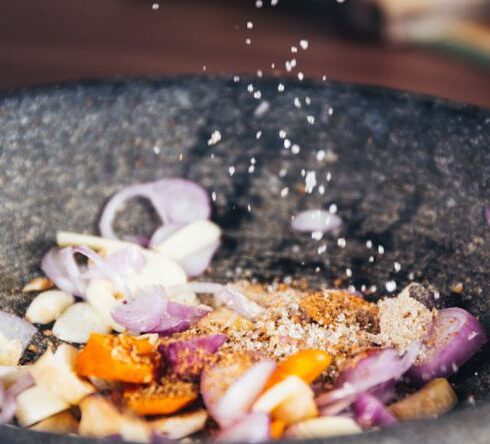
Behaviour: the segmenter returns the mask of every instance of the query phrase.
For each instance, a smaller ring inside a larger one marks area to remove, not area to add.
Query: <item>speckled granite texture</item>
[[[444,103],[429,98],[376,89],[335,84],[287,83],[285,92],[277,93],[278,80],[252,80],[253,86],[263,94],[258,101],[247,90],[248,80],[194,78],[112,81],[21,91],[0,97],[0,308],[22,315],[30,296],[20,295],[19,288],[30,278],[38,275],[40,258],[53,241],[56,229],[95,232],[95,224],[103,202],[123,185],[171,176],[185,176],[216,192],[214,220],[224,228],[226,238],[207,279],[225,280],[252,276],[266,281],[287,276],[304,277],[314,285],[331,285],[335,278],[344,278],[344,285],[377,286],[375,297],[386,294],[385,283],[394,278],[400,290],[412,273],[417,281],[433,284],[441,293],[440,305],[456,303],[481,316],[486,327],[490,326],[490,228],[485,225],[482,208],[490,204],[490,113],[474,108]],[[436,442],[487,442],[490,435],[490,367],[486,349],[453,379],[463,403],[473,394],[478,407],[465,407],[438,421],[404,425],[398,429],[330,441],[363,443]],[[290,216],[300,209],[326,207],[335,203],[345,224],[336,237],[329,235],[320,241],[289,231]],[[50,443],[87,442],[81,439],[53,437],[0,427],[1,443]],[[126,210],[118,227],[121,231],[150,230],[155,221],[150,211],[142,222],[136,217],[140,212]],[[318,183],[312,194],[305,194],[302,170],[315,172]],[[301,148],[295,155],[279,135],[282,128],[289,140]],[[207,142],[213,130],[220,130],[222,141],[211,147]],[[451,295],[450,287],[457,282],[464,283],[463,295]],[[253,113],[263,99],[271,106],[262,116]],[[344,249],[337,244],[337,236],[346,240]],[[295,96],[301,100],[301,109],[294,107]],[[394,271],[394,261],[401,263],[401,271]],[[135,203],[132,208],[146,209],[145,204]],[[318,254],[318,248],[326,244],[326,252]],[[35,341],[42,349],[43,335]],[[315,124],[308,123],[307,116],[314,116]],[[384,246],[384,254],[378,253],[378,245]],[[370,239],[374,249],[365,247]],[[347,267],[353,274],[346,278]],[[287,187],[288,195],[280,197]]]

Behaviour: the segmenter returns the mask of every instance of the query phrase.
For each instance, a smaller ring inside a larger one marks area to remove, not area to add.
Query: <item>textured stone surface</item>
[[[170,176],[185,176],[216,192],[214,218],[225,230],[225,239],[208,279],[223,280],[253,276],[263,281],[288,276],[305,278],[315,285],[330,285],[336,277],[344,278],[344,284],[376,286],[375,298],[387,294],[385,283],[394,278],[400,290],[413,272],[417,281],[432,284],[441,294],[440,305],[458,304],[481,316],[487,328],[490,323],[490,230],[483,219],[483,207],[490,204],[490,113],[478,109],[435,101],[429,98],[382,90],[333,84],[287,83],[285,93],[277,93],[277,80],[252,81],[271,107],[262,117],[253,115],[258,103],[247,90],[248,80],[237,84],[225,79],[182,78],[176,79],[101,82],[19,92],[0,98],[0,308],[22,315],[31,296],[20,295],[19,288],[30,278],[38,275],[40,258],[53,241],[56,229],[95,232],[97,218],[103,202],[123,185]],[[333,442],[430,442],[487,442],[489,406],[490,368],[486,349],[453,379],[463,404],[470,394],[477,400],[477,408],[465,407],[443,419]],[[335,202],[345,223],[337,236],[346,239],[345,249],[337,245],[337,237],[329,235],[318,241],[289,230],[290,216],[300,209],[326,207]],[[75,442],[70,438],[56,438],[4,428],[0,429],[1,442]],[[156,223],[151,212],[140,222],[137,211],[127,211],[118,226],[122,231],[148,230]],[[325,185],[325,193],[302,194],[305,181],[301,171],[315,171],[318,185]],[[300,145],[300,152],[294,155],[278,134],[282,128],[292,143]],[[221,131],[222,141],[210,148],[207,143],[213,129]],[[463,295],[450,295],[450,287],[458,281],[464,284]],[[317,160],[318,150],[329,151],[324,160]],[[300,110],[293,103],[295,96],[302,101]],[[279,194],[286,186],[290,193],[284,198]],[[326,253],[318,254],[318,247],[326,244]],[[313,125],[307,122],[307,115],[316,117]],[[251,157],[255,158],[254,172],[250,173]],[[394,261],[401,263],[401,271],[394,270]],[[378,254],[377,245],[383,245],[385,254]],[[43,346],[43,335],[38,335],[37,344]],[[345,274],[347,267],[353,272],[349,279]],[[311,105],[306,106],[305,97],[311,97]],[[146,209],[142,203],[131,208]],[[365,247],[369,239],[374,248]]]

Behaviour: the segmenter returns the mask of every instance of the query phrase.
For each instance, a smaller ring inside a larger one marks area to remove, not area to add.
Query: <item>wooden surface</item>
[[[299,70],[307,77],[321,78],[324,73],[329,79],[373,84],[427,93],[456,100],[490,106],[490,74],[481,67],[421,49],[388,49],[379,44],[349,40],[336,36],[329,30],[328,17],[319,13],[308,13],[304,7],[292,12],[283,7],[255,9],[255,0],[173,0],[161,1],[159,9],[154,10],[151,2],[139,0],[0,0],[0,89],[40,83],[121,75],[195,73],[203,72],[204,66],[207,73],[255,74],[259,68],[267,75],[296,75]],[[301,39],[309,40],[309,49],[292,55],[289,49]],[[295,56],[299,64],[294,72],[286,73],[283,62]],[[253,21],[254,29],[246,30],[247,20]],[[244,43],[247,37],[251,37],[251,45]],[[275,62],[275,71],[269,66]]]

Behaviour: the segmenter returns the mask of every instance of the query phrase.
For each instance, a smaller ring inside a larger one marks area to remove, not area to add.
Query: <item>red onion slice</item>
[[[81,276],[82,272],[79,267],[74,258],[74,253],[73,248],[69,247],[64,249],[52,248],[43,258],[41,264],[41,268],[48,278],[60,289],[76,296],[83,297],[86,290],[86,284],[84,280]]]
[[[0,312],[0,333],[4,335],[9,341],[19,340],[22,345],[23,352],[32,339],[37,330],[31,323],[14,315],[1,311]]]
[[[222,428],[227,427],[245,415],[249,410],[262,391],[268,379],[277,366],[273,360],[264,360],[256,363],[239,374],[237,378],[221,393],[223,381],[221,379],[237,372],[236,363],[226,365],[219,363],[207,370],[203,375],[201,381],[201,391],[205,405],[211,415]]]
[[[141,290],[132,298],[116,307],[111,314],[114,320],[119,324],[133,332],[157,332],[163,334],[169,334],[185,330],[204,316],[210,311],[201,307],[195,307],[168,301],[166,292],[163,287],[155,286],[150,286]]]
[[[301,212],[294,217],[291,224],[293,230],[304,232],[320,232],[325,233],[336,229],[340,227],[342,223],[342,221],[340,217],[327,211],[320,209],[315,209],[311,210],[308,210]]]
[[[179,286],[178,290],[187,290],[196,293],[202,293],[213,294],[217,300],[246,318],[255,318],[264,310],[254,302],[250,300],[240,292],[234,289],[229,285],[224,285],[216,283],[206,282],[192,282]]]
[[[27,373],[22,376],[13,384],[5,391],[2,385],[0,384],[1,389],[0,414],[0,424],[6,424],[11,422],[14,417],[17,405],[16,399],[23,391],[34,385],[34,380],[30,374],[31,373]]]
[[[478,320],[464,309],[455,307],[440,310],[434,322],[428,338],[424,342],[420,360],[409,370],[409,376],[415,381],[422,383],[434,378],[448,376],[454,373],[480,349],[487,341],[486,333]]]
[[[158,214],[164,224],[186,224],[195,221],[209,218],[211,210],[209,198],[205,190],[196,183],[180,178],[171,178],[147,183],[134,185],[124,188],[113,196],[108,202],[103,210],[99,225],[100,231],[103,237],[117,239],[112,227],[115,216],[120,207],[129,200],[135,197],[142,197],[147,198],[151,202]]]
[[[138,333],[151,331],[159,326],[162,317],[166,315],[167,311],[167,304],[166,295],[164,289],[159,287],[150,287],[140,292],[137,296],[126,301],[115,307],[111,313],[113,320],[130,331]]]
[[[251,443],[264,442],[269,440],[270,436],[270,422],[269,417],[266,413],[262,413],[252,413],[245,416],[235,423],[220,432],[214,439],[218,442],[230,442]]]
[[[214,334],[212,335],[198,337],[183,341],[176,341],[160,347],[159,350],[165,358],[165,362],[170,366],[175,374],[185,377],[196,377],[200,374],[209,357],[217,351],[224,343],[227,339],[227,336],[223,334]]]
[[[369,351],[366,357],[362,357],[353,366],[349,366],[343,370],[338,379],[336,384],[337,388],[321,395],[316,398],[317,404],[321,407],[348,397],[362,393],[388,381],[397,380],[411,367],[416,358],[419,351],[419,346],[412,345],[402,357],[399,356],[397,351],[393,349],[377,349]]]
[[[140,248],[133,246],[129,246],[131,247],[123,248],[101,259],[110,270],[124,277],[129,276],[137,273],[145,266],[147,262]],[[83,273],[83,277],[88,279],[103,278],[108,278],[106,269],[102,270],[100,266],[90,267]]]
[[[355,418],[356,422],[364,428],[371,428],[375,426],[387,427],[396,424],[398,421],[389,411],[379,399],[367,393],[357,395],[354,405]]]
[[[131,293],[124,279],[121,274],[109,265],[100,255],[90,248],[86,247],[75,247],[72,252],[81,254],[85,256],[94,263],[94,267],[97,267],[102,276],[107,278],[111,280],[114,284],[125,296],[129,297]]]

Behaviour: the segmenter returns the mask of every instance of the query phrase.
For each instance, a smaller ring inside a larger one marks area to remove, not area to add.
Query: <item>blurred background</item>
[[[29,85],[118,75],[171,74],[281,75],[372,84],[431,94],[446,98],[490,107],[490,0],[172,0],[0,0],[0,90]]]

